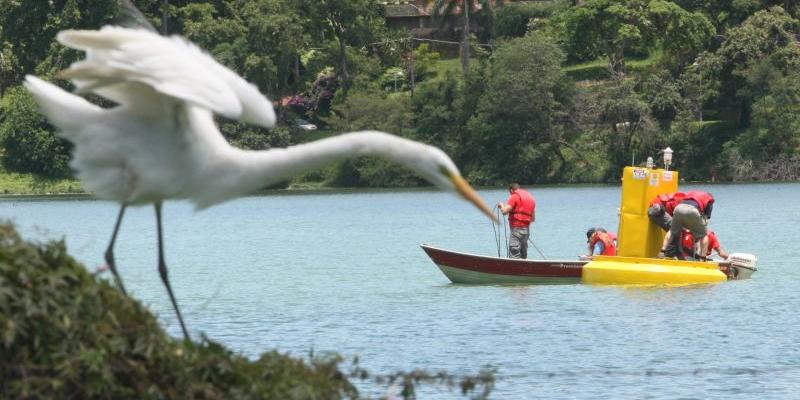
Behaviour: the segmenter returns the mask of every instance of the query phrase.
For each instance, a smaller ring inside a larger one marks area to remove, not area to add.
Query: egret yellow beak
[[[499,222],[493,211],[469,184],[464,178],[456,174],[450,174],[449,177],[453,183],[458,193],[465,199],[473,204],[496,223]]]

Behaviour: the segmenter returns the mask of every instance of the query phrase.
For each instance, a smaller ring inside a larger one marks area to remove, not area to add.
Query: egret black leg
[[[179,309],[169,282],[167,268],[164,259],[161,214],[161,209],[162,203],[158,202],[154,204],[156,213],[157,223],[158,253],[158,267],[161,279],[165,285],[178,319],[185,338],[187,340],[191,340]]]
[[[105,253],[105,260],[111,271],[114,276],[115,281],[120,290],[127,296],[127,294],[121,278],[117,270],[114,258],[113,249],[116,239],[127,204],[123,203],[121,206],[112,235],[109,245]]]

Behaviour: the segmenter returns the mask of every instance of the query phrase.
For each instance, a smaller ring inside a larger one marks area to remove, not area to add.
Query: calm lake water
[[[336,351],[346,356],[360,355],[361,365],[376,374],[423,368],[460,374],[475,373],[488,364],[499,368],[493,399],[560,398],[712,398],[783,399],[800,397],[800,267],[796,264],[800,256],[800,184],[710,185],[717,199],[711,224],[726,250],[758,255],[760,269],[751,280],[674,288],[600,287],[580,284],[557,286],[472,286],[451,284],[418,246],[423,243],[479,254],[497,254],[490,220],[452,194],[434,191],[389,191],[286,194],[246,197],[196,213],[188,202],[168,203],[164,208],[167,261],[173,286],[190,330],[196,337],[201,332],[250,357],[274,348],[301,357],[313,352]],[[100,265],[119,208],[113,203],[92,200],[0,199],[0,218],[13,220],[27,238],[65,238],[71,253],[91,269]],[[533,241],[548,258],[574,259],[584,251],[586,229],[594,224],[616,229],[619,187],[532,187],[538,202]],[[156,269],[155,218],[151,207],[129,209],[116,246],[117,262],[129,291],[156,312],[172,335],[181,335]],[[505,190],[480,190],[489,205],[507,198]],[[421,392],[421,398],[457,398],[457,393],[432,389]],[[365,395],[376,397],[385,392],[365,386]]]

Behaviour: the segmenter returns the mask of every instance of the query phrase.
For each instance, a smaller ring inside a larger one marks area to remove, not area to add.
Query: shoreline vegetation
[[[437,146],[451,157],[472,186],[501,186],[510,181],[538,184],[618,183],[620,170],[634,159],[641,165],[648,155],[658,160],[666,146],[675,152],[674,166],[688,182],[794,181],[800,178],[800,74],[794,66],[800,64],[800,7],[778,7],[769,2],[725,4],[660,1],[587,1],[499,2],[497,7],[479,7],[475,0],[469,25],[455,11],[462,2],[445,1],[446,24],[420,20],[409,26],[398,24],[395,6],[367,0],[338,3],[278,0],[224,1],[173,5],[166,13],[155,3],[142,4],[142,13],[157,25],[169,21],[167,32],[184,36],[257,85],[274,102],[279,122],[271,131],[220,119],[220,132],[233,146],[254,151],[300,144],[348,131],[376,129]],[[77,13],[71,3],[54,2],[40,8],[13,7],[1,14],[0,61],[0,163],[5,170],[55,178],[69,177],[70,144],[57,136],[39,112],[35,102],[21,84],[25,75],[33,72],[51,79],[81,56],[53,43],[58,30],[101,26],[115,20],[119,10],[110,4]],[[377,158],[364,158],[343,162],[293,180],[288,188],[419,187],[422,179]],[[22,176],[0,176],[0,194],[82,193],[81,187],[73,180],[46,180]],[[31,35],[28,26],[45,26],[41,34]],[[428,8],[433,2],[419,0],[413,3]]]
[[[21,173],[11,173],[0,169],[0,199],[19,199],[45,197],[60,198],[94,198],[93,194],[83,190],[82,183],[76,178],[64,178],[56,179],[39,177],[33,174]],[[681,179],[681,184],[743,184],[766,183],[800,183],[800,175],[797,170],[800,169],[800,162],[795,160],[782,163],[783,167],[777,168],[763,168],[759,171],[752,171],[747,178],[733,181],[699,180],[687,180]],[[263,194],[307,194],[320,192],[369,190],[370,191],[393,190],[436,190],[430,186],[400,186],[366,187],[342,186],[331,185],[324,182],[299,181],[290,183],[283,187],[265,188],[253,193],[254,195]],[[617,183],[603,182],[553,182],[541,184],[522,184],[529,187],[586,186],[612,186]],[[476,185],[476,189],[501,188],[497,186],[486,186]]]
[[[82,183],[78,180],[73,178],[45,178],[29,173],[8,172],[0,167],[0,197],[21,196],[56,195],[89,195],[83,189]]]

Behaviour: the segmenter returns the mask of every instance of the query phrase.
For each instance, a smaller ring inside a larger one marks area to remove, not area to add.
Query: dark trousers
[[[526,228],[511,227],[511,237],[509,243],[509,258],[527,259],[527,253],[529,234],[529,228],[525,227]]]

